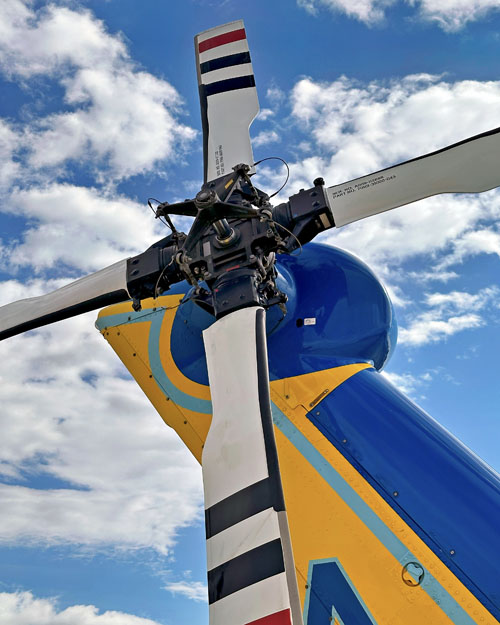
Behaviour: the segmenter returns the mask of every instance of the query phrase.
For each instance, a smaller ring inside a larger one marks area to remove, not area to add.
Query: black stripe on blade
[[[221,93],[248,88],[255,87],[255,80],[253,75],[248,75],[219,81],[208,84],[199,85],[201,90],[203,90],[205,97]]]
[[[200,105],[201,117],[203,140],[203,158],[204,178],[204,182],[207,182],[208,160],[208,138],[209,130],[208,117],[207,108],[208,110],[207,101],[207,95],[203,85],[199,85],[199,91]]]
[[[212,506],[205,511],[205,519],[206,535],[207,539],[232,526],[266,509],[273,507],[274,499],[271,481],[267,478],[243,489]]]
[[[30,321],[25,322],[13,327],[0,332],[0,341],[33,329],[97,309],[103,308],[110,305],[123,302],[130,299],[130,295],[124,290],[119,290],[93,298],[81,303],[70,306],[52,313],[47,314]]]
[[[251,61],[249,52],[243,52],[210,60],[200,64],[200,70],[201,74],[229,67],[250,63]]]
[[[281,540],[278,538],[245,553],[208,571],[208,585],[209,605],[227,596],[251,585],[285,571]]]
[[[265,323],[265,311],[260,308],[256,314],[256,346],[259,400],[261,418],[265,444],[269,478],[273,494],[273,506],[276,511],[285,511],[285,505],[280,473],[278,456],[277,452],[271,408],[269,381],[267,347]]]

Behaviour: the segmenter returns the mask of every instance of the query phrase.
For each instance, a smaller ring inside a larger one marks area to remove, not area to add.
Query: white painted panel
[[[127,291],[126,277],[127,273],[127,261],[123,260],[100,271],[75,281],[51,293],[36,297],[25,299],[0,307],[0,332],[40,318],[75,305],[82,303],[99,296],[121,290]]]
[[[207,565],[209,570],[246,552],[280,537],[280,529],[278,519],[278,514],[273,508],[269,508],[223,531],[207,540]]]
[[[240,163],[245,163],[252,167],[254,160],[249,134],[249,127],[259,110],[259,106],[256,88],[252,87],[208,96],[207,113],[209,129],[208,138],[208,145],[207,182],[231,172],[232,167]]]
[[[227,67],[202,74],[202,83],[207,84],[236,77],[252,75],[253,71],[251,63],[243,64]]]
[[[453,148],[409,162],[363,177],[327,189],[327,195],[337,227],[423,198],[442,193],[468,193],[481,192],[500,186],[500,133],[498,133],[469,141]]]
[[[232,313],[215,322],[212,326],[203,332],[213,410],[212,423],[203,449],[202,463],[205,498],[205,508],[209,507],[248,486],[268,477],[266,454],[259,406],[256,349],[256,314],[259,307],[250,307]]]
[[[290,607],[286,582],[285,573],[277,575],[247,587],[216,602],[209,606],[209,617],[210,625],[244,625],[253,621],[286,609]]]

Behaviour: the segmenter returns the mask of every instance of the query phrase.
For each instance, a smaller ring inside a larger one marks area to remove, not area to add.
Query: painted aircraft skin
[[[308,244],[300,256],[278,256],[279,286],[289,296],[287,316],[274,306],[266,313],[273,420],[305,625],[413,625],[422,624],[491,625],[500,623],[500,476],[396,389],[379,372],[395,347],[397,331],[392,306],[383,287],[368,267],[349,254],[328,246]],[[182,283],[157,300],[145,300],[142,311],[134,312],[128,302],[102,310],[96,324],[169,426],[173,427],[199,462],[211,421],[211,402],[201,332],[214,322],[214,318],[188,299],[189,285]]]

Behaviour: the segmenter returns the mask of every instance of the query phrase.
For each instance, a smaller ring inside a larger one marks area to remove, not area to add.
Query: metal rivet
[[[151,374],[150,373],[149,378],[152,378],[154,376]]]
[[[136,353],[133,353],[133,357],[137,356],[136,355]]]
[[[398,491],[394,491],[393,494],[393,496],[397,497],[399,495]]]
[[[184,424],[187,424],[189,422],[186,420],[184,420]]]
[[[120,334],[119,330],[117,333],[117,336],[121,335]]]
[[[318,417],[320,415],[320,411],[317,411],[316,414]]]
[[[285,395],[285,399],[289,399],[289,395]]]
[[[450,555],[455,555],[455,550],[453,549],[451,550],[450,551]]]
[[[343,439],[342,442],[342,443],[346,444],[347,443],[347,439]]]

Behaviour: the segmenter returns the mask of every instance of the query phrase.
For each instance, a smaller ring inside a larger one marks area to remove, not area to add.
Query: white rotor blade
[[[210,625],[243,625],[264,619],[284,625],[302,625],[301,611],[280,476],[270,405],[266,339],[265,334],[265,311],[258,306],[236,311],[217,321],[203,333],[213,408],[212,423],[203,449],[202,464],[205,497]]]
[[[0,340],[4,339],[41,326],[115,303],[121,302],[130,299],[127,289],[127,260],[123,260],[104,269],[75,281],[51,293],[10,303],[0,308]]]
[[[249,133],[249,126],[259,111],[259,106],[253,71],[243,21],[239,20],[200,33],[195,38],[195,46],[203,130],[204,150],[204,180],[208,182],[231,172],[233,166],[244,163],[250,166],[253,174],[253,157]]]
[[[500,186],[500,127],[432,153],[339,185],[329,187],[326,192],[333,214],[334,220],[337,227],[434,195],[444,193],[478,193]]]

